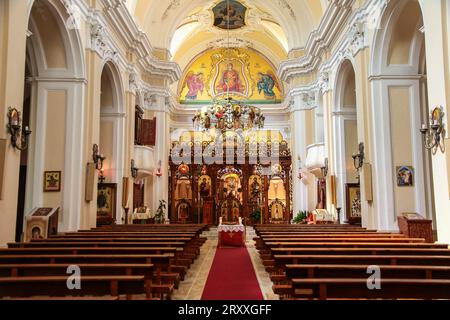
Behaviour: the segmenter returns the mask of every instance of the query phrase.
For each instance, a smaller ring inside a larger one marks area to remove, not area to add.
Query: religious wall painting
[[[397,174],[397,185],[400,187],[409,187],[414,186],[414,171],[413,167],[409,166],[399,166],[396,168]]]
[[[226,30],[233,30],[241,28],[245,26],[245,17],[247,9],[244,5],[237,1],[233,0],[229,0],[227,1],[222,1],[215,5],[212,9],[214,17],[214,26]]]
[[[274,89],[277,88],[280,92],[282,91],[278,81],[274,73],[270,70],[269,69],[266,73],[260,72],[258,72],[258,80],[257,84],[258,92],[259,94],[263,93],[266,99],[267,99],[271,100],[276,98],[276,94]]]
[[[205,51],[199,55],[188,65],[180,82],[179,95],[181,104],[194,105],[209,105],[216,99],[221,99],[229,96],[244,103],[261,104],[274,104],[281,103],[283,95],[282,85],[276,74],[276,70],[268,60],[255,50],[246,48],[219,48]]]
[[[195,72],[191,71],[186,75],[185,85],[188,89],[188,91],[185,96],[186,101],[187,100],[197,100],[198,96],[204,92],[205,86],[205,77],[203,73],[204,72],[193,73]]]
[[[213,91],[216,97],[218,96],[231,93],[234,94],[246,96],[248,95],[248,81],[245,74],[245,67],[241,61],[237,60],[233,61],[227,60],[223,60],[216,65],[218,76],[215,76],[214,82],[214,87]]]

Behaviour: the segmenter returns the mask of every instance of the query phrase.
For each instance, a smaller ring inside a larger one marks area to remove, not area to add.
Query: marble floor
[[[172,297],[173,300],[200,300],[213,262],[218,242],[218,237],[217,228],[209,228],[211,229],[202,235],[208,239],[201,248],[201,251],[199,256],[188,271],[184,281],[180,283],[179,289],[175,291]],[[251,227],[247,227],[246,245],[262,292],[265,300],[277,300],[280,298],[273,293],[272,286],[269,276],[261,262],[258,252],[255,247],[255,243],[253,239],[255,235],[254,229]]]

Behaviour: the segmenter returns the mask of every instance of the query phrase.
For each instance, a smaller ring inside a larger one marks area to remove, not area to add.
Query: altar
[[[242,223],[240,218],[240,224],[219,224],[218,229],[218,247],[230,246],[233,247],[244,247],[246,239],[246,228]]]

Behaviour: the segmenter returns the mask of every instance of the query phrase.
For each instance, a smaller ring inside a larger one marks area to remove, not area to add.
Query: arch
[[[417,212],[431,219],[434,214],[432,199],[432,178],[429,155],[422,146],[422,138],[419,131],[422,122],[426,121],[428,112],[426,93],[426,79],[421,77],[426,70],[425,64],[424,45],[425,36],[422,31],[423,21],[421,3],[416,0],[412,1],[403,0],[390,2],[381,14],[379,27],[374,36],[372,48],[372,65],[370,66],[372,95],[373,133],[374,138],[372,148],[374,170],[379,173],[374,179],[374,190],[377,196],[374,202],[374,206],[376,213],[373,227],[383,230],[397,230],[396,218],[403,212]],[[396,171],[398,166],[406,165],[414,167],[415,181],[414,185],[407,188],[399,188],[396,179]]]
[[[347,212],[345,191],[347,183],[358,183],[358,178],[353,163],[352,155],[358,148],[358,129],[357,114],[355,69],[353,63],[348,59],[344,59],[339,66],[336,74],[334,86],[333,115],[333,131],[334,143],[336,152],[335,157],[335,172],[337,184],[336,186],[337,202],[337,207],[341,207],[345,215],[348,219],[351,215]],[[339,219],[344,218],[340,215]]]
[[[420,48],[424,40],[422,32],[415,32],[411,35],[409,40],[410,44],[408,52],[408,63],[399,64],[389,64],[389,53],[396,49],[392,47],[395,33],[393,31],[396,27],[401,22],[403,10],[407,9],[415,4],[419,7],[419,19],[415,24],[416,29],[423,24],[422,12],[420,3],[416,0],[411,1],[407,0],[402,0],[398,1],[390,1],[381,13],[378,25],[375,34],[371,48],[371,59],[372,63],[369,69],[371,75],[375,76],[383,74],[388,74],[405,73],[406,67],[410,75],[417,74],[417,64],[420,54],[417,54],[417,48]]]
[[[83,132],[85,72],[84,55],[79,30],[69,28],[67,24],[70,16],[61,1],[51,0],[42,0],[38,1],[29,1],[28,16],[30,35],[27,39],[26,54],[29,73],[26,80],[30,85],[29,124],[33,132],[31,136],[27,159],[24,214],[30,213],[34,207],[51,206],[60,206],[59,230],[77,230],[80,224],[80,215],[83,189],[82,185],[83,169],[83,141],[80,137],[80,132]],[[42,192],[42,172],[51,168],[62,170],[62,191],[58,196],[50,197]],[[53,155],[57,154],[61,159],[57,161],[51,158],[50,146],[59,148]],[[60,59],[59,63],[47,63],[53,57]],[[43,16],[47,19],[48,25],[38,18]],[[59,135],[53,132],[58,129]]]
[[[73,14],[69,12],[60,1],[51,0],[30,1],[29,16],[29,28],[32,34],[27,41],[31,41],[34,47],[39,48],[39,52],[35,52],[40,76],[44,75],[85,79],[86,75],[84,53],[80,32],[80,30],[69,25]],[[55,34],[64,49],[64,55],[66,62],[65,68],[48,68],[48,64],[45,58],[45,39],[51,38],[51,33]],[[53,20],[54,28],[49,30],[45,30],[45,38],[42,37],[39,31],[39,23],[33,13],[37,5],[39,9],[49,13],[49,17]]]
[[[107,182],[113,183],[117,183],[117,194],[122,194],[122,177],[124,176],[125,150],[125,113],[123,89],[123,83],[118,66],[111,60],[106,60],[103,64],[101,75],[100,104],[99,135],[99,145],[101,152],[106,158],[104,162],[103,172]],[[120,210],[116,210],[116,222],[121,223]],[[116,197],[116,208],[121,208],[121,202],[120,197]]]

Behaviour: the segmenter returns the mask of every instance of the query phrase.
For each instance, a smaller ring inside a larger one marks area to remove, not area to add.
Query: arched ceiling
[[[226,46],[228,42],[228,31],[213,26],[213,18],[212,8],[222,0],[127,0],[127,6],[135,17],[136,21],[148,35],[153,47],[170,50],[173,59],[183,68],[198,54],[208,48]],[[328,3],[328,0],[237,0],[247,8],[245,27],[229,31],[231,45],[239,47],[250,47],[259,51],[265,55],[276,65],[281,61],[286,59],[290,50],[302,48],[305,44],[309,35],[318,25]]]

